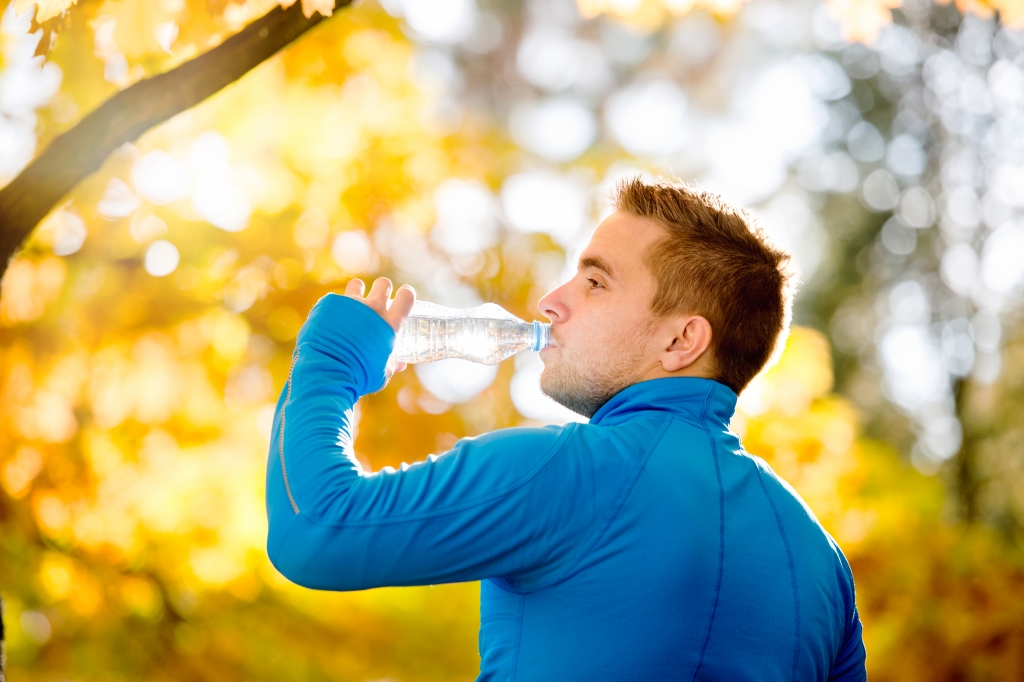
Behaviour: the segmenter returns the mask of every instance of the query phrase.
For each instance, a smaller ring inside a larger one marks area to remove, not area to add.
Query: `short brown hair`
[[[664,228],[667,234],[648,248],[643,260],[657,279],[657,289],[650,308],[656,319],[674,315],[699,314],[707,319],[711,327],[715,379],[739,394],[758,372],[778,356],[788,334],[792,301],[797,279],[788,253],[772,244],[763,230],[749,213],[731,206],[716,195],[678,181],[659,180],[650,184],[637,177],[619,182],[614,203],[616,208],[633,216],[653,220]]]

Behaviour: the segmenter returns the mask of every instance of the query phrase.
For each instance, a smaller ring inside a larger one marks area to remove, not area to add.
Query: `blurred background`
[[[234,84],[120,149],[41,224],[5,273],[0,301],[0,591],[7,601],[8,672],[11,680],[466,680],[477,672],[478,584],[321,593],[295,587],[277,574],[265,556],[264,472],[272,414],[299,327],[317,298],[356,277],[412,283],[422,299],[461,308],[494,301],[525,320],[539,319],[538,298],[570,276],[620,177],[678,175],[751,210],[795,258],[803,278],[783,359],[742,393],[733,428],[799,492],[845,551],[855,575],[872,680],[1024,680],[1024,440],[1024,397],[1024,6],[1017,0],[933,4],[926,0],[366,0],[324,22]],[[50,55],[37,58],[30,2],[0,3],[0,186],[11,181],[50,141],[119,90],[206,51],[276,5],[272,0],[83,0],[68,11]],[[494,368],[454,360],[412,367],[360,403],[356,455],[374,470],[446,451],[460,438],[500,428],[580,419],[539,393],[540,359],[529,351]]]

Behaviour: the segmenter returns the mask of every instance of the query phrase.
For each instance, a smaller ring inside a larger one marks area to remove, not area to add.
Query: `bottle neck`
[[[550,324],[537,321],[533,321],[534,341],[533,351],[539,351],[550,343]]]

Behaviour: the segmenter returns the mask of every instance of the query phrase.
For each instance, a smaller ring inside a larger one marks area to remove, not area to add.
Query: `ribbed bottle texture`
[[[458,358],[489,365],[496,365],[502,360],[523,350],[539,350],[550,342],[550,324],[538,322],[525,322],[494,303],[486,303],[470,309],[456,309],[418,300],[398,333],[392,355],[393,360],[409,363],[419,363],[451,358]]]

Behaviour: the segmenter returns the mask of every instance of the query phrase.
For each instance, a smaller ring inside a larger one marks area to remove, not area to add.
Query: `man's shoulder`
[[[561,425],[518,426],[499,429],[463,439],[474,446],[483,447],[543,447],[558,444],[573,444],[573,447],[592,450],[599,445],[618,446],[622,449],[632,449],[650,446],[650,437],[663,430],[667,420],[663,416],[655,415],[648,417],[638,418],[613,427],[607,427],[581,422],[571,422]]]
[[[657,434],[658,428],[640,426],[641,432],[625,425],[610,428],[579,422],[571,422],[564,425],[524,426],[500,429],[460,441],[459,445],[465,453],[482,461],[502,461],[518,470],[525,466],[537,470],[545,468],[559,479],[563,486],[584,480],[588,489],[595,485],[617,491],[629,478],[628,473],[643,465],[644,454],[657,444],[657,439],[648,436]]]
[[[744,450],[743,454],[752,461],[753,465],[758,469],[765,485],[773,494],[772,497],[781,496],[785,499],[792,500],[792,505],[786,505],[791,513],[805,518],[816,526],[821,527],[818,519],[810,507],[791,484],[775,472],[763,458],[749,453]]]
[[[519,450],[525,447],[533,450],[552,447],[571,432],[576,425],[574,422],[564,425],[520,426],[503,428],[460,439],[460,443],[474,448],[501,449],[509,447]]]
[[[828,556],[840,575],[841,582],[848,583],[847,587],[852,590],[852,572],[844,554],[836,541],[821,523],[811,508],[791,484],[775,472],[764,459],[747,454],[760,471],[770,499],[774,501],[776,513],[780,516],[780,521],[789,533],[797,535],[794,539],[806,548],[816,546]]]

